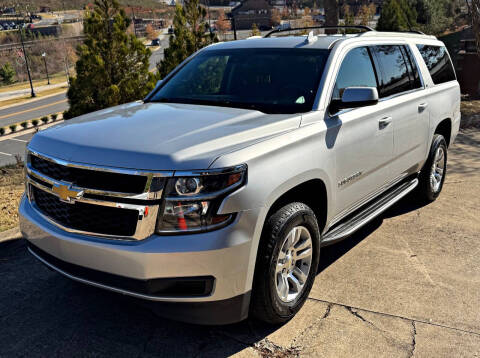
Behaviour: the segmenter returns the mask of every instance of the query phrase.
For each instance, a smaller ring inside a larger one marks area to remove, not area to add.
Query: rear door
[[[376,64],[379,80],[379,94],[381,103],[384,109],[384,118],[392,123],[394,137],[393,154],[390,166],[393,179],[399,179],[419,170],[425,158],[429,125],[428,99],[423,88],[423,84],[419,74],[418,68],[409,47],[405,45],[381,45],[370,47]]]

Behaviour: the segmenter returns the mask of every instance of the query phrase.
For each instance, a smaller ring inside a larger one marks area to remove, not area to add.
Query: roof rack
[[[276,29],[271,31],[264,36],[264,38],[266,38],[270,37],[270,35],[277,33],[284,32],[301,30],[326,29],[347,29],[351,28],[355,29],[364,30],[364,32],[367,32],[374,31],[374,29],[368,26],[360,25],[353,25],[349,26],[318,26],[304,27],[296,28],[280,29]]]
[[[416,34],[425,35],[425,33],[421,31],[417,30],[410,30],[406,31],[398,31],[396,32],[407,33],[414,33]]]

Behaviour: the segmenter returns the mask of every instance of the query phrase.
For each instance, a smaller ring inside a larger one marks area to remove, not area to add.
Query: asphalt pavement
[[[28,142],[32,137],[35,133],[29,133],[12,138],[6,139],[0,141],[0,167],[10,164],[16,164],[16,155],[20,155],[20,156],[24,161],[25,147]]]
[[[0,127],[4,127],[11,124],[42,117],[53,113],[62,112],[68,109],[68,101],[66,97],[66,93],[60,93],[60,94],[36,100],[5,108],[0,110]]]

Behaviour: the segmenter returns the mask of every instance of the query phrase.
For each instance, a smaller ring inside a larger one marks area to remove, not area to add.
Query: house
[[[270,29],[272,26],[272,21],[271,19],[273,6],[266,0],[244,0],[241,4],[237,6],[231,11],[230,16],[234,18],[236,28],[240,30],[243,29],[251,29],[254,23],[261,30],[265,29]]]
[[[51,12],[51,8],[48,6],[41,6],[43,5],[39,6],[39,12],[42,13],[47,13]]]
[[[373,2],[376,7],[376,15],[379,15],[381,11],[382,5],[384,1],[385,0],[339,0],[339,2],[340,16],[343,17],[343,9],[344,5],[348,5],[350,7],[350,11],[354,13],[353,14],[357,15],[362,5],[369,5]]]

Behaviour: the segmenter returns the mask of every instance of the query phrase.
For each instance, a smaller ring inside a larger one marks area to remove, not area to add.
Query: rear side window
[[[428,68],[431,75],[433,81],[435,85],[447,82],[456,80],[456,78],[454,70],[446,49],[447,48],[439,46],[421,45],[417,45],[418,48]]]
[[[358,86],[365,87],[377,87],[377,83],[374,70],[368,49],[365,47],[360,47],[352,50],[347,54],[343,61],[337,77],[332,98],[332,100],[340,100],[345,88]]]
[[[410,76],[411,84],[411,88],[414,89],[422,88],[422,81],[421,83],[418,67],[416,61],[415,61],[412,53],[410,47],[406,46],[402,46],[401,49],[402,48],[409,72]]]
[[[380,86],[379,91],[380,99],[411,90],[412,86],[406,61],[401,49],[401,46],[395,45],[381,45],[379,46],[374,46],[371,48],[378,64],[379,69],[378,73]]]

